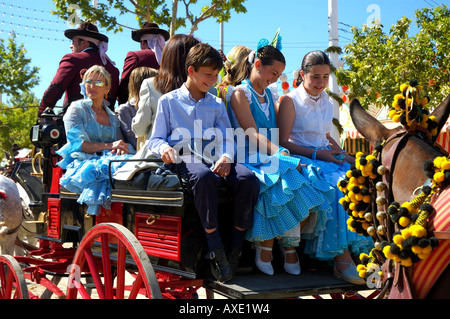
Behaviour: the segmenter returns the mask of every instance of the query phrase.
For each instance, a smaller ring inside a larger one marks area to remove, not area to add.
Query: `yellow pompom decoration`
[[[443,172],[437,172],[436,174],[435,172],[433,179],[438,183],[440,183],[444,181],[445,180],[445,176]]]
[[[412,80],[408,83],[404,83],[400,87],[401,94],[395,94],[389,113],[389,117],[396,123],[400,123],[409,131],[414,131],[419,128],[423,131],[425,131],[430,139],[438,134],[436,119],[435,117],[428,117],[428,111],[426,107],[430,100],[427,96],[421,96],[423,89],[423,87],[419,85],[416,80]]]

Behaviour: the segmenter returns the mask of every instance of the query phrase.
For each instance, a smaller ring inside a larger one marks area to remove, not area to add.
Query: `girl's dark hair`
[[[301,67],[301,70],[303,70],[304,74],[308,74],[313,66],[320,65],[327,65],[331,66],[331,63],[327,54],[321,51],[317,50],[318,51],[312,51],[306,54],[303,59]],[[300,72],[299,72],[296,84],[298,87],[303,81],[302,77],[300,73]]]
[[[190,49],[201,42],[190,35],[179,34],[171,37],[167,42],[163,50],[159,74],[154,79],[154,83],[155,87],[160,93],[164,94],[176,89],[180,88],[187,79],[187,75],[185,67],[186,58]]]
[[[258,59],[261,61],[262,65],[272,65],[274,61],[278,61],[284,63],[282,64],[286,64],[286,61],[284,56],[281,51],[270,45],[268,45],[259,49],[256,54],[255,61]],[[250,76],[253,65],[248,62],[243,66],[246,68],[246,79]]]

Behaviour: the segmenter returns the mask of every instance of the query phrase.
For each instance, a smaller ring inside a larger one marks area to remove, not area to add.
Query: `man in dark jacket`
[[[53,109],[58,101],[65,94],[63,105],[63,113],[72,102],[83,98],[80,87],[82,81],[81,72],[84,69],[88,69],[94,65],[99,65],[104,66],[111,75],[112,81],[111,89],[107,98],[109,106],[113,111],[116,99],[119,82],[119,71],[106,54],[108,43],[108,37],[98,32],[98,28],[93,24],[89,22],[84,22],[76,29],[69,29],[64,32],[65,36],[72,40],[71,48],[73,53],[66,54],[61,60],[57,72],[42,98],[38,113],[38,117],[47,107]]]
[[[128,93],[128,88],[129,78],[133,69],[144,66],[150,67],[155,69],[159,69],[163,49],[165,45],[165,41],[169,39],[170,35],[168,31],[159,28],[157,24],[153,23],[145,22],[142,29],[132,31],[132,39],[135,41],[140,43],[141,50],[128,52],[125,59],[119,87],[118,99],[119,105],[127,102],[129,98]]]

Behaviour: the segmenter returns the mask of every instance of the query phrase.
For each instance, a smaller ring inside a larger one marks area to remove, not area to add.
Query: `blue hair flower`
[[[256,51],[260,51],[258,50],[265,46],[270,45],[277,49],[281,51],[282,49],[282,36],[279,35],[279,33],[280,29],[278,29],[272,42],[268,42],[270,41],[266,39],[263,39],[259,40]]]

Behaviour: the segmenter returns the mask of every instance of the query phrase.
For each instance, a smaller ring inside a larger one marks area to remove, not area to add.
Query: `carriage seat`
[[[115,180],[110,175],[111,187],[111,202],[120,202],[134,204],[181,207],[187,202],[192,202],[193,196],[191,186],[188,181],[167,169],[162,165],[157,168],[149,168],[141,170],[135,173],[132,179],[128,180]],[[219,187],[219,203],[227,202],[232,198],[225,184]],[[78,199],[79,194],[72,193],[61,186],[60,193],[62,198]]]
[[[124,202],[136,204],[172,206],[182,207],[187,201],[192,203],[193,195],[190,183],[185,179],[161,165],[158,169],[151,168],[142,170],[134,174],[133,178],[127,181],[119,180],[112,180],[112,185],[111,198],[113,202]],[[219,188],[219,203],[227,202],[232,198],[224,182]]]
[[[132,179],[125,181],[112,179],[111,186],[112,184],[111,199],[114,202],[124,202],[136,204],[176,206],[183,206],[185,199],[185,195],[190,192],[190,188],[187,182],[183,180],[177,175],[160,166],[156,169],[152,168],[139,171],[135,173]]]

